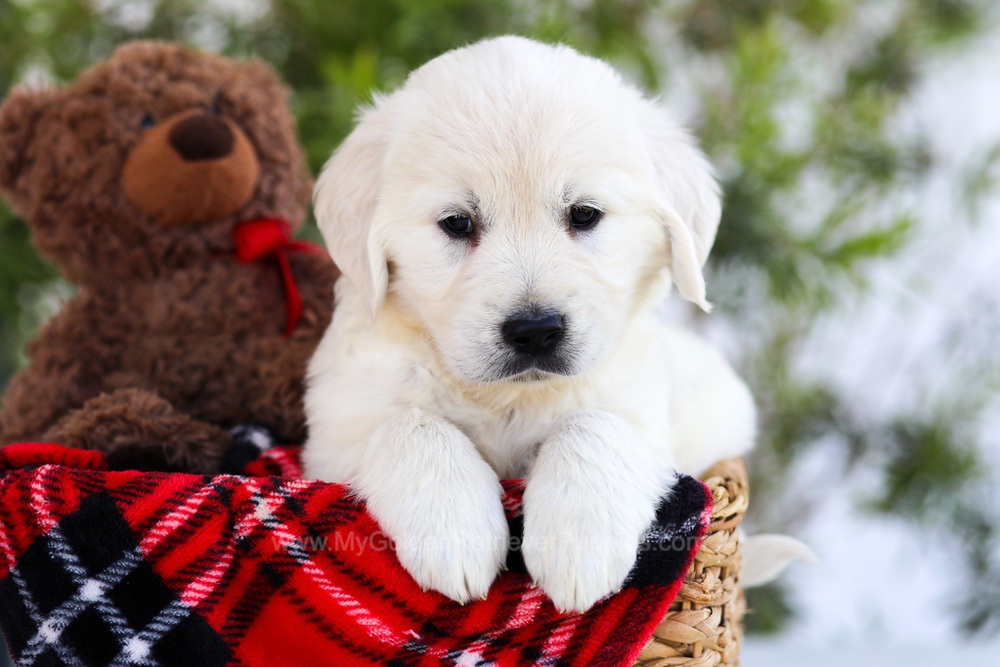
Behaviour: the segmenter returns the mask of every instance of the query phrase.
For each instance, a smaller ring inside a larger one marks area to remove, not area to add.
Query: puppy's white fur
[[[327,164],[316,186],[316,213],[328,247],[345,276],[336,284],[336,316],[309,366],[306,408],[310,435],[303,455],[309,477],[352,484],[395,542],[402,562],[418,582],[460,601],[484,597],[503,563],[508,541],[499,478],[526,476],[524,556],[530,573],[560,609],[583,610],[621,586],[675,469],[697,474],[714,460],[747,452],[754,439],[755,411],[749,392],[718,353],[695,337],[660,323],[655,311],[674,281],[683,297],[708,309],[701,269],[713,242],[720,214],[719,193],[708,164],[683,127],[605,64],[569,49],[505,36],[446,53],[415,71],[401,88],[362,113],[357,127]],[[510,354],[499,331],[506,317],[529,306],[559,311],[566,318],[565,365],[559,373],[528,371],[512,378],[503,371]],[[454,214],[470,215],[479,229],[475,243],[448,237],[437,221]],[[573,204],[599,208],[605,215],[591,231],[571,232],[566,219]]]

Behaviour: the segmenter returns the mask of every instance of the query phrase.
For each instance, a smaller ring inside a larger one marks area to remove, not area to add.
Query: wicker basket
[[[741,622],[745,607],[742,589],[738,585],[741,562],[738,526],[748,506],[748,487],[747,472],[742,460],[734,458],[722,461],[712,466],[701,478],[712,491],[714,507],[708,531],[680,590],[664,619],[656,629],[653,638],[634,664],[643,667],[689,667],[734,666],[738,664],[742,630]]]

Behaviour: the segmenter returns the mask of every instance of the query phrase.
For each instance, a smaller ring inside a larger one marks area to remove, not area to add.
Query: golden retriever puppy
[[[620,588],[677,469],[696,474],[713,461],[748,451],[754,439],[755,412],[751,396],[720,355],[692,335],[667,327],[656,311],[674,283],[684,298],[708,309],[702,272],[720,217],[720,193],[704,155],[669,113],[628,84],[609,65],[568,48],[504,36],[448,52],[416,70],[399,90],[377,98],[321,173],[315,195],[316,214],[331,253],[344,274],[336,285],[336,314],[309,367],[306,406],[309,434],[303,458],[308,476],[352,485],[396,544],[400,561],[419,583],[461,602],[486,595],[508,552],[508,529],[501,503],[501,477],[526,477],[523,554],[529,572],[560,609],[583,610]]]

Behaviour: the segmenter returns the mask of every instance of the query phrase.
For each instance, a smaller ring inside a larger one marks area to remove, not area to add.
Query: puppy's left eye
[[[593,207],[587,206],[574,206],[570,208],[569,222],[570,226],[573,230],[584,231],[593,228],[600,220],[603,215],[601,211]]]
[[[471,219],[468,215],[453,215],[448,217],[441,219],[438,224],[448,235],[457,238],[466,238],[471,236],[474,231],[474,225]]]

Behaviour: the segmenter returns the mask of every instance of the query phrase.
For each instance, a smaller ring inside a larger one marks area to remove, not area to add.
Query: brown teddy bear
[[[15,90],[0,108],[0,188],[31,229],[34,243],[79,290],[28,346],[29,366],[10,381],[0,411],[0,443],[43,441],[106,451],[113,467],[213,472],[230,442],[229,428],[249,422],[264,425],[283,443],[303,440],[304,422],[301,403],[305,365],[331,318],[336,270],[326,254],[287,238],[302,222],[312,186],[287,105],[287,92],[271,69],[257,61],[239,62],[166,43],[138,42],[124,46],[63,90]]]

